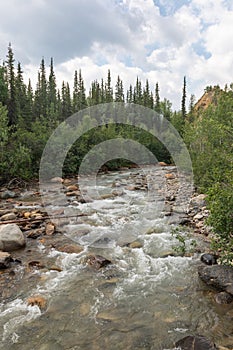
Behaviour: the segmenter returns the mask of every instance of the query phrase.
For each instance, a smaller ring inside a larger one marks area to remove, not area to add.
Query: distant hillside
[[[205,110],[212,104],[217,105],[218,98],[222,91],[219,86],[215,86],[213,87],[207,87],[204,94],[202,96],[197,102],[194,107],[194,111],[198,112],[201,111]]]

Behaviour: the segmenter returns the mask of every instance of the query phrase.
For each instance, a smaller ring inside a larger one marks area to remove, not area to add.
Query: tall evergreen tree
[[[41,78],[40,87],[40,98],[41,116],[42,114],[45,118],[47,115],[48,108],[48,103],[47,86],[46,71],[45,66],[45,62],[43,57],[41,62],[40,69],[40,80]]]
[[[40,66],[40,69],[38,73],[38,79],[35,94],[34,112],[36,117],[40,117],[41,116],[46,117],[48,113],[48,85],[46,77],[46,73],[45,64],[44,58],[42,58]]]
[[[106,97],[104,85],[104,81],[102,77],[101,81],[100,96],[100,103],[105,103],[106,101]]]
[[[134,103],[139,104],[143,104],[143,97],[142,90],[142,86],[141,82],[137,76],[136,83],[136,87],[135,85],[134,90],[133,99]]]
[[[161,112],[160,101],[159,89],[159,85],[157,81],[156,83],[155,90],[155,111],[159,113]]]
[[[151,99],[151,94],[148,80],[147,78],[146,83],[146,84],[143,90],[143,105],[146,107],[153,109],[153,95]]]
[[[7,104],[8,98],[8,93],[7,76],[7,70],[4,64],[1,66],[0,67],[0,104],[1,102],[3,106]]]
[[[96,80],[91,83],[91,86],[89,94],[88,103],[90,106],[99,104],[100,102],[101,104],[101,91],[100,86],[97,80]]]
[[[64,84],[66,83],[63,81],[62,86],[62,97],[61,101],[62,113],[62,120],[64,120],[72,115],[72,105],[71,101],[70,88],[68,83]]]
[[[123,83],[118,74],[115,90],[115,102],[124,102],[124,94]]]
[[[127,103],[133,103],[134,102],[133,89],[132,85],[130,84],[129,88],[127,92]]]
[[[19,115],[23,118],[25,118],[26,114],[25,116],[27,105],[27,88],[23,80],[23,72],[21,68],[21,64],[19,62],[17,68],[16,85],[16,89],[18,105]]]
[[[81,70],[79,70],[79,74],[78,75],[76,70],[75,73],[74,78],[73,97],[73,113],[77,112],[87,107],[87,102],[86,97],[84,83],[84,79],[83,81]]]
[[[18,112],[19,112],[18,108],[18,104],[16,86],[15,81],[14,62],[15,62],[14,57],[13,51],[10,43],[8,49],[7,61],[7,65],[8,83],[9,89],[8,87],[9,93],[7,106],[8,108],[8,114],[9,126],[16,126],[18,118]]]
[[[187,115],[186,106],[186,78],[184,75],[183,85],[183,89],[181,105],[181,111],[183,119],[184,121]]]
[[[57,96],[56,83],[56,79],[54,71],[53,58],[51,58],[50,67],[50,71],[48,85],[48,110],[50,115],[52,112],[52,110],[55,114],[57,107]]]
[[[111,74],[110,70],[108,70],[107,81],[105,85],[105,89],[106,103],[111,102],[113,102],[113,90],[111,84]]]
[[[24,115],[25,113],[25,118],[28,122],[28,127],[33,121],[33,90],[31,85],[31,81],[29,78],[29,80],[26,93],[26,103],[25,110]]]

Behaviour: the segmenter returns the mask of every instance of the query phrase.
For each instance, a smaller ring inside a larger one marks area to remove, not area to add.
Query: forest
[[[173,111],[171,102],[165,98],[161,101],[159,83],[155,83],[155,91],[151,91],[149,80],[143,85],[139,77],[135,77],[135,86],[130,85],[126,91],[120,76],[113,83],[110,71],[106,72],[106,77],[92,82],[89,91],[86,90],[81,70],[75,70],[72,89],[67,82],[63,82],[61,88],[57,86],[52,58],[49,67],[49,72],[46,71],[46,64],[43,58],[40,63],[36,88],[33,89],[30,80],[26,85],[23,75],[23,70],[20,63],[16,65],[12,47],[9,45],[6,59],[0,66],[0,184],[5,184],[12,178],[20,178],[28,181],[38,177],[39,166],[42,153],[48,139],[55,128],[73,114],[91,106],[112,102],[122,102],[138,104],[156,111],[170,121],[182,137],[189,151],[192,161],[196,187],[198,192],[207,194],[208,205],[210,210],[208,222],[213,228],[215,235],[212,243],[215,250],[221,251],[224,264],[232,264],[233,260],[233,116],[233,84],[222,89],[218,85],[205,87],[205,94],[211,97],[211,101],[205,108],[196,102],[193,94],[187,99],[186,77],[182,82],[181,97],[181,107],[179,111]],[[105,125],[91,130],[72,146],[67,156],[63,170],[64,175],[77,174],[81,162],[86,153],[95,145],[102,141],[119,137],[134,139],[145,146],[154,153],[159,161],[171,163],[172,159],[168,151],[160,142],[145,131],[138,129],[126,128],[122,126],[117,127],[113,124],[107,127]],[[119,159],[108,163],[109,170],[127,164],[127,160]]]

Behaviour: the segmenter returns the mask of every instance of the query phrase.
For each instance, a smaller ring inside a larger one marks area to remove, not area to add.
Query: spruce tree
[[[143,90],[143,98],[142,96],[143,104],[144,106],[152,109],[153,107],[153,96],[151,99],[151,94],[148,80],[147,78],[146,83],[146,84]]]
[[[100,96],[100,103],[105,103],[106,101],[106,97],[104,85],[104,81],[102,77],[101,81]]]
[[[15,128],[17,123],[18,117],[18,111],[19,113],[17,95],[15,80],[14,64],[15,60],[14,61],[14,56],[11,45],[10,43],[8,49],[7,62],[7,67],[8,83],[9,89],[8,87],[9,92],[7,105],[8,109],[8,114],[9,126],[14,126]]]
[[[63,80],[62,87],[62,95],[61,102],[62,116],[62,120],[64,120],[72,115],[72,107],[70,91],[69,85],[67,82],[66,85],[64,81]]]
[[[133,102],[137,104],[143,104],[143,100],[142,87],[141,82],[137,76],[136,82],[136,86],[134,88],[133,98]]]
[[[8,97],[8,93],[7,76],[7,70],[5,66],[6,65],[2,65],[1,67],[0,65],[0,102],[3,106],[6,105],[7,105]]]
[[[118,74],[115,90],[115,102],[124,102],[124,94],[123,83]]]
[[[159,113],[161,112],[160,101],[159,89],[159,85],[157,81],[156,83],[155,90],[155,111]]]
[[[183,89],[181,105],[181,111],[183,120],[185,120],[187,115],[186,108],[186,78],[184,75],[183,85]]]
[[[26,117],[27,101],[27,88],[23,80],[23,72],[21,68],[21,64],[19,62],[17,68],[16,85],[16,89],[18,105],[19,114],[23,119]]]
[[[111,102],[113,102],[113,90],[111,84],[111,74],[110,70],[108,70],[107,81],[105,85],[105,89],[106,103]]]
[[[54,71],[53,60],[53,58],[51,58],[50,67],[50,71],[48,85],[48,107],[49,115],[54,114],[56,113],[57,109],[57,96],[56,83],[56,79]]]
[[[45,66],[45,62],[43,57],[41,62],[40,69],[40,80],[41,78],[40,85],[40,113],[45,117],[47,116],[48,108],[48,101],[47,86],[46,71]]]
[[[127,92],[127,103],[133,103],[134,102],[133,89],[131,83]]]

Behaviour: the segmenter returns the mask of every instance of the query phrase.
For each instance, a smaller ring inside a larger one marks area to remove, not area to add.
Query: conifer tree
[[[127,92],[127,103],[133,103],[134,102],[133,89],[131,83]]]
[[[21,68],[21,64],[19,62],[17,67],[16,86],[16,91],[17,95],[18,107],[19,115],[23,118],[25,118],[26,114],[25,116],[27,105],[27,91],[26,93],[27,88],[23,80],[23,72]]]
[[[155,111],[159,113],[161,112],[160,101],[159,89],[159,85],[157,81],[156,83],[155,90]]]
[[[45,117],[47,116],[48,107],[48,103],[47,86],[46,71],[45,66],[45,62],[43,57],[41,62],[40,69],[40,80],[41,78],[40,87],[40,109],[41,109],[40,113]]]
[[[64,120],[72,115],[72,107],[70,91],[69,85],[67,82],[66,85],[64,81],[63,80],[62,87],[62,97],[61,102],[62,116],[62,120]]]
[[[147,78],[146,83],[146,84],[143,90],[143,95],[142,100],[143,98],[143,104],[144,106],[152,109],[153,107],[153,96],[151,99],[151,94],[148,80]]]
[[[124,102],[124,94],[123,83],[118,74],[115,90],[115,102]]]
[[[7,104],[8,98],[8,93],[7,76],[7,70],[5,66],[6,65],[2,65],[1,67],[0,65],[0,102],[3,106]]]
[[[101,91],[99,83],[97,80],[96,80],[91,83],[91,86],[89,94],[88,103],[90,106],[99,104],[100,102],[101,104]]]
[[[136,86],[134,87],[133,102],[137,104],[143,104],[143,100],[142,87],[141,82],[137,76],[136,82]]]
[[[33,90],[31,85],[31,81],[29,78],[29,80],[26,92],[26,104],[24,114],[27,121],[28,128],[30,128],[31,123],[34,121],[33,114]]]
[[[48,85],[48,110],[50,115],[52,112],[55,113],[57,109],[57,96],[56,83],[56,79],[54,71],[53,60],[53,58],[51,58],[50,67],[50,71]]]
[[[100,103],[105,103],[106,101],[106,97],[104,85],[104,81],[102,77],[101,81],[100,96]]]
[[[187,116],[186,105],[186,78],[184,75],[183,86],[183,91],[181,105],[181,111],[183,120],[185,120],[186,116]]]
[[[8,89],[9,93],[7,105],[8,110],[8,114],[9,126],[14,126],[15,128],[17,123],[18,117],[18,111],[19,113],[18,107],[17,94],[15,81],[14,62],[15,62],[14,57],[13,51],[10,43],[8,49],[7,62],[7,66],[8,84],[9,88]]]
[[[111,84],[111,74],[110,70],[108,70],[107,81],[105,85],[105,89],[106,103],[111,102],[113,102],[113,90]]]

